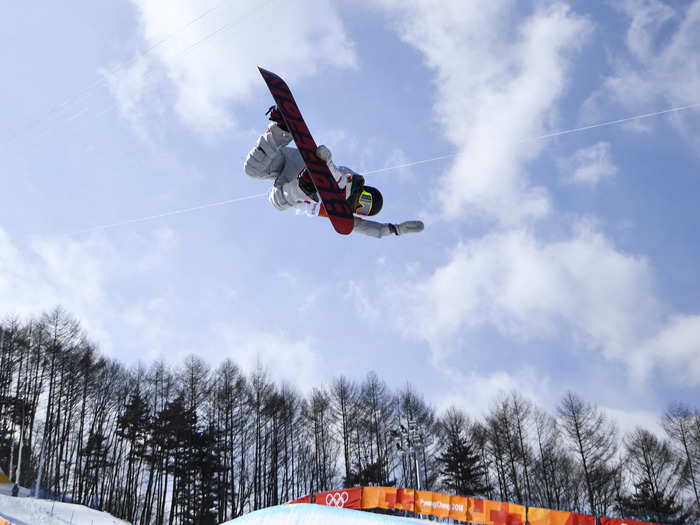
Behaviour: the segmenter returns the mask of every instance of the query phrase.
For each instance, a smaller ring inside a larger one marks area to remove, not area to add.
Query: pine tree
[[[472,440],[474,427],[462,412],[454,408],[450,408],[439,423],[442,446],[444,451],[438,458],[443,488],[448,491],[467,496],[485,495],[489,493],[490,488],[487,484],[486,467],[483,462],[482,456]]]
[[[479,455],[472,444],[464,436],[454,435],[449,438],[446,450],[438,459],[441,466],[441,473],[443,477],[443,485],[446,490],[461,495],[469,496],[480,495],[488,492],[488,488],[484,484],[484,468]]]

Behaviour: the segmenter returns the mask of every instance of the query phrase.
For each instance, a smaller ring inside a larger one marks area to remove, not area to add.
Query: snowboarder
[[[287,127],[281,114],[273,105],[268,111],[270,122],[268,129],[259,138],[257,144],[249,153],[244,164],[246,174],[254,178],[275,180],[268,193],[268,199],[279,211],[303,205],[311,214],[324,216],[325,213],[303,159],[298,150],[287,146],[293,138]],[[364,177],[343,166],[336,167],[331,159],[331,152],[326,146],[319,146],[316,152],[317,157],[327,164],[339,187],[345,190],[345,198],[355,214],[353,230],[377,238],[391,234],[398,235],[423,231],[425,225],[420,221],[407,221],[396,224],[377,222],[361,218],[376,215],[381,210],[383,202],[382,195],[378,189],[365,185]]]

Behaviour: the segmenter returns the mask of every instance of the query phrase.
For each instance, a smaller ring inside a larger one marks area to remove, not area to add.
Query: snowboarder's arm
[[[420,221],[407,221],[398,224],[380,223],[361,218],[356,216],[354,219],[354,227],[353,231],[377,238],[381,238],[388,235],[402,235],[408,233],[415,233],[423,231],[425,225]]]
[[[246,159],[244,165],[244,169],[247,175],[254,178],[267,179],[275,179],[279,174],[279,165],[281,162],[277,160],[282,155],[280,149],[290,143],[292,139],[291,133],[285,131],[275,122],[272,121],[267,131],[259,138],[255,147],[251,150]]]

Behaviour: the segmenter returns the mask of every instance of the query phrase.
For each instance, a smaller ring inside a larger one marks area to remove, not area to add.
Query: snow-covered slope
[[[127,522],[117,519],[109,514],[97,511],[81,505],[56,502],[25,497],[13,497],[0,494],[0,516],[15,525],[66,525],[70,524],[77,525],[128,525]]]
[[[256,511],[227,522],[223,525],[340,525],[405,525],[409,522],[421,522],[422,520],[389,516],[354,510],[309,504],[294,504],[292,505],[282,505]]]

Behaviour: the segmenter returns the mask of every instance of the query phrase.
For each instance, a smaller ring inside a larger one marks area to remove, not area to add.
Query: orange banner
[[[474,523],[485,525],[523,525],[525,522],[525,516],[526,510],[524,506],[515,504],[488,500],[474,499],[474,504],[470,521]]]
[[[603,517],[600,517],[600,525],[657,525],[659,524],[625,519],[619,519]]]
[[[309,495],[287,502],[287,504],[310,503],[312,503],[311,499],[312,501],[311,495]]]
[[[432,515],[437,516],[435,517],[445,518],[449,517],[450,509],[450,504],[451,496],[447,494],[439,493],[433,493],[432,502]]]
[[[447,494],[425,491],[416,491],[415,502],[415,513],[419,514],[436,516],[437,517],[444,518],[449,517],[450,511],[450,500],[451,496]]]
[[[595,517],[581,514],[532,507],[528,507],[528,521],[530,525],[595,525]]]
[[[414,511],[414,489],[397,489],[397,494],[396,498],[395,509],[399,510]]]
[[[412,489],[398,489],[394,487],[355,487],[353,488],[322,492],[314,495],[313,500],[316,504],[356,509],[379,509],[412,511],[416,514],[427,515],[480,525],[524,525],[526,521],[526,507],[522,505],[451,495],[429,491],[416,491]],[[534,507],[528,507],[527,512],[527,521],[529,525],[596,525],[596,520],[594,516]],[[631,520],[601,517],[599,525],[659,525],[657,524]],[[310,503],[313,496],[305,496],[287,503]],[[4,525],[1,518],[0,525]]]
[[[315,494],[314,503],[321,505],[333,506],[346,508],[357,509],[361,508],[362,494],[363,490],[362,487],[357,487],[353,488],[332,491],[328,491]]]
[[[473,505],[473,500],[470,498],[458,496],[450,496],[450,505],[449,518],[453,519],[453,520],[465,522],[470,521],[471,512],[471,508]]]
[[[414,512],[417,514],[425,514],[423,515],[431,514],[432,510],[432,497],[433,493],[429,491],[415,491],[415,500],[414,504],[415,508]]]
[[[388,509],[394,510],[396,506],[397,496],[397,489],[394,487],[364,487],[362,494],[362,509],[371,509],[375,508]]]

